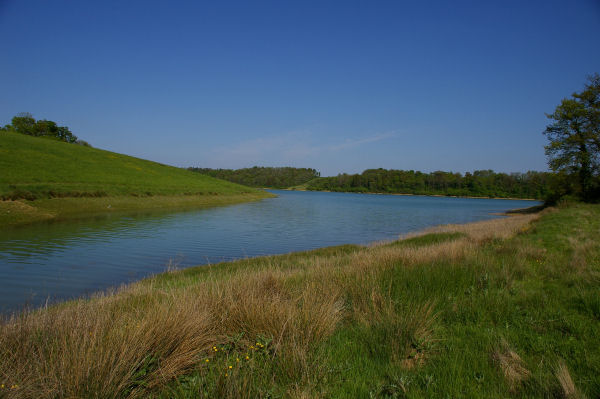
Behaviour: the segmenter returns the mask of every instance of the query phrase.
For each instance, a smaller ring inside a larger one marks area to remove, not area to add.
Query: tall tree
[[[571,179],[565,180],[575,184],[568,188],[572,193],[580,195],[582,199],[587,201],[598,198],[598,176],[600,172],[600,75],[595,74],[589,77],[584,89],[581,93],[574,93],[571,98],[563,99],[552,114],[546,116],[554,122],[547,126],[544,132],[550,142],[545,148],[550,167],[553,171],[575,176],[575,180]]]

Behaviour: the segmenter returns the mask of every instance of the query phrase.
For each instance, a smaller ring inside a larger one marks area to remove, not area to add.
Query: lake
[[[0,232],[0,277],[3,289],[0,293],[0,312],[5,313],[58,300],[70,299],[165,271],[170,265],[181,268],[242,258],[304,250],[349,243],[366,244],[375,241],[395,239],[401,234],[440,224],[463,223],[499,217],[494,213],[537,205],[532,201],[387,195],[269,190],[279,196],[257,202],[178,213],[145,213],[124,216],[110,215],[94,218],[32,225]]]

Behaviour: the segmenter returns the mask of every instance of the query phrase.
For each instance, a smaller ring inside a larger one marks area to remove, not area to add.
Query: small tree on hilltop
[[[545,152],[548,157],[550,168],[561,176],[574,177],[561,179],[565,192],[578,195],[585,201],[590,201],[598,198],[599,193],[600,155],[600,75],[594,73],[589,79],[581,93],[574,93],[571,98],[563,99],[552,114],[546,116],[554,122],[547,126],[544,132],[550,142],[545,148]]]
[[[34,128],[36,123],[36,121],[30,113],[20,113],[11,119],[12,127],[16,132],[29,135],[33,135]]]
[[[76,143],[87,146],[91,146],[87,142],[80,140],[65,126],[58,126],[54,121],[44,120],[40,120],[36,121],[30,113],[21,113],[12,118],[11,123],[0,129],[3,131],[11,131],[23,134],[40,137],[48,137],[71,143]]]

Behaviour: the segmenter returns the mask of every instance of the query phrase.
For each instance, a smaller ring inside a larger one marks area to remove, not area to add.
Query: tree
[[[46,120],[40,120],[36,121],[30,113],[21,113],[12,118],[11,123],[0,130],[7,131],[12,131],[23,134],[41,137],[48,137],[71,143],[78,143],[87,146],[91,146],[87,143],[78,139],[77,136],[73,135],[67,126],[58,126],[54,121]]]
[[[20,113],[11,119],[12,127],[16,132],[24,134],[33,135],[34,128],[36,121],[30,113]]]
[[[571,184],[565,188],[567,192],[578,195],[585,201],[593,200],[598,198],[600,163],[600,74],[595,74],[589,77],[584,89],[581,93],[574,93],[571,98],[563,99],[552,114],[546,114],[553,122],[547,126],[544,132],[550,143],[544,148],[548,159],[551,170],[576,178],[566,179]]]

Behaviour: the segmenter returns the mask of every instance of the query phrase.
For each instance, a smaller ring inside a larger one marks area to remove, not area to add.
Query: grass
[[[80,300],[12,316],[0,326],[0,381],[5,387],[0,396],[54,398],[68,397],[243,398],[305,398],[532,397],[579,398],[600,396],[600,301],[598,295],[600,279],[600,206],[578,205],[572,207],[459,226],[443,226],[401,241],[364,247],[349,245],[278,256],[257,258],[166,273],[88,300]]]
[[[140,209],[177,209],[233,203],[267,197],[267,193],[178,168],[107,151],[9,132],[1,132],[0,137],[0,221],[4,226],[58,218],[71,217],[100,212],[122,212]]]

